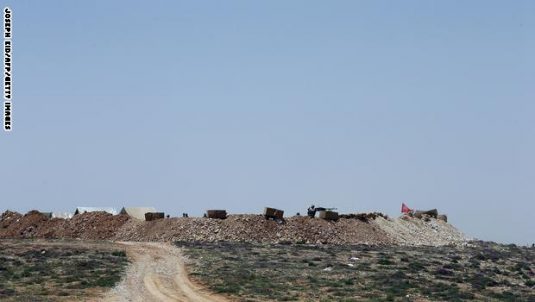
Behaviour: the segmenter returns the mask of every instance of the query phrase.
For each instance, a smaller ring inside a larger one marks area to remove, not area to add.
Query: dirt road
[[[226,298],[212,294],[190,281],[185,270],[183,259],[179,249],[168,243],[157,243],[123,242],[119,243],[126,248],[127,255],[131,263],[127,270],[126,277],[104,297],[103,301],[107,302],[118,301],[190,301],[207,302],[211,301],[216,302],[228,301]]]

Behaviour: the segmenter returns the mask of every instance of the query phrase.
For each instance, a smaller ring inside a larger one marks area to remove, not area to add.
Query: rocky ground
[[[0,238],[44,238],[53,239],[60,238],[101,239],[124,241],[204,241],[211,242],[218,241],[241,242],[273,243],[362,244],[379,245],[384,244],[415,245],[464,245],[467,241],[465,236],[451,225],[443,221],[432,218],[422,219],[405,216],[401,218],[393,219],[378,215],[354,215],[334,221],[298,216],[290,217],[281,222],[266,219],[261,215],[230,215],[227,219],[189,218],[171,218],[147,222],[129,218],[125,215],[113,215],[105,213],[86,213],[75,216],[71,219],[49,218],[34,210],[24,215],[14,212],[7,211],[0,216]]]

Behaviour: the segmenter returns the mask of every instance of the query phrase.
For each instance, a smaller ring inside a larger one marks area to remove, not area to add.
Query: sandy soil
[[[121,301],[192,301],[205,302],[212,301],[217,302],[228,301],[225,297],[219,296],[211,293],[190,281],[184,266],[183,256],[178,248],[168,243],[119,242],[119,244],[125,247],[128,257],[131,262],[127,270],[126,277],[115,287],[107,293],[103,300],[104,302]]]

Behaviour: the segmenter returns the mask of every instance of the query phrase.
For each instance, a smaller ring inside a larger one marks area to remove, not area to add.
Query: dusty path
[[[185,270],[183,259],[179,249],[168,243],[159,243],[121,242],[120,244],[126,248],[127,255],[131,263],[127,270],[126,277],[104,297],[103,301],[109,302],[114,301],[191,301],[206,302],[211,301],[216,302],[229,301],[225,298],[211,293],[192,283],[189,279]]]

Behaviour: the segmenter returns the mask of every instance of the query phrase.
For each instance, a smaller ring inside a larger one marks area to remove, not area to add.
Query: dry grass
[[[7,240],[0,240],[0,301],[70,301],[97,297],[107,288],[114,286],[120,279],[127,265],[126,254],[111,243],[101,242],[59,241]]]
[[[471,247],[422,247],[343,245],[266,245],[230,243],[178,243],[191,259],[190,270],[192,277],[215,291],[236,297],[241,301],[294,301],[298,300],[315,301],[410,301],[418,300],[447,301],[479,300],[484,301],[534,301],[535,249],[507,246],[484,242],[476,242]]]

